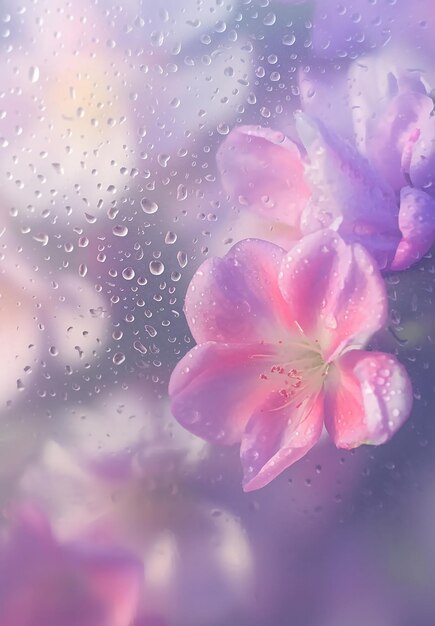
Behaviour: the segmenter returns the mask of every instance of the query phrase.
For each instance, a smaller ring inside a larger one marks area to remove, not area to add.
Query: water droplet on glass
[[[186,267],[188,260],[186,252],[180,251],[177,253],[177,260],[181,268],[182,268]]]
[[[32,83],[36,83],[39,80],[40,76],[40,72],[38,67],[36,66],[31,66],[29,70],[29,78]]]
[[[46,246],[47,245],[49,241],[49,237],[47,234],[43,233],[37,233],[37,234],[33,236],[33,239],[39,243],[43,244],[42,245],[42,246]]]
[[[157,158],[158,162],[161,167],[167,167],[167,165],[170,159],[170,155],[164,154],[159,154]]]
[[[222,123],[217,126],[217,132],[221,135],[226,135],[228,134],[230,129],[229,128],[228,124],[224,123]]]
[[[165,243],[170,245],[174,244],[177,240],[177,234],[171,231],[168,231],[166,234],[165,239]]]
[[[123,268],[122,274],[123,278],[127,280],[131,280],[134,278],[135,274],[134,270],[132,267],[128,267],[124,269]]]
[[[123,363],[125,360],[125,354],[121,352],[116,352],[118,353],[115,353],[112,360],[115,365],[119,365]]]
[[[177,190],[177,200],[182,201],[187,198],[187,191],[186,187],[182,184],[179,184]]]
[[[128,233],[128,229],[126,226],[122,225],[115,225],[112,230],[112,231],[115,236],[122,237],[126,236]]]
[[[152,274],[157,276],[161,275],[164,271],[164,264],[160,261],[154,260],[149,263],[149,267],[150,271]]]
[[[147,198],[143,198],[141,201],[141,206],[143,211],[148,214],[152,214],[156,213],[159,207],[157,203]]]
[[[139,340],[135,341],[133,345],[134,349],[141,353],[141,354],[145,354],[147,353],[147,349]]]
[[[282,43],[287,46],[292,46],[296,42],[296,38],[294,34],[293,33],[291,34],[284,35],[283,40],[282,38]]]
[[[51,164],[56,173],[60,175],[64,174],[64,170],[61,164],[57,162],[55,162]]]
[[[271,26],[271,25],[275,24],[276,20],[277,19],[275,14],[271,12],[265,16],[263,20],[263,24],[267,26]]]
[[[145,328],[146,332],[151,336],[149,337],[154,337],[157,335],[157,331],[156,330],[153,326],[149,325],[145,325]]]

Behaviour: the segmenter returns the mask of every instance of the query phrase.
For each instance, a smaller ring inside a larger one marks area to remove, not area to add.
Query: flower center
[[[279,394],[283,401],[278,403],[274,410],[280,410],[288,405],[292,405],[299,409],[304,403],[311,402],[316,398],[321,389],[330,364],[325,362],[318,348],[308,343],[304,344],[291,344],[277,354],[277,362],[272,364],[260,374],[260,380],[269,386],[271,393]],[[289,352],[292,358],[288,359]],[[278,357],[282,356],[282,360]]]

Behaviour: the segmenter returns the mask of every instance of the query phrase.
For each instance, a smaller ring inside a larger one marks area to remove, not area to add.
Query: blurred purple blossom
[[[0,613],[3,626],[76,626],[79,622],[81,626],[129,626],[136,613],[142,573],[140,563],[128,553],[113,547],[107,548],[76,540],[68,543],[59,543],[53,536],[46,520],[37,512],[30,507],[24,507],[12,516],[10,530],[3,535],[0,547]]]
[[[353,118],[342,136],[309,112],[322,116],[322,111],[340,106],[339,98],[324,101],[320,95],[312,102],[317,80],[301,80],[308,112],[296,113],[295,120],[296,142],[290,141],[281,133],[258,127],[236,127],[220,147],[217,158],[224,186],[235,200],[251,210],[287,226],[289,248],[294,240],[323,228],[334,228],[346,241],[361,243],[374,255],[381,269],[403,270],[419,260],[430,248],[435,239],[435,189],[432,163],[435,159],[435,122],[432,116],[433,102],[418,75],[395,76],[389,72],[386,99],[372,98],[376,105],[349,110],[348,116]],[[356,94],[360,102],[368,96],[359,90],[364,86],[364,74],[360,71],[347,77],[351,86],[345,96],[350,105],[352,96]],[[361,86],[352,83],[358,76],[362,78]]]

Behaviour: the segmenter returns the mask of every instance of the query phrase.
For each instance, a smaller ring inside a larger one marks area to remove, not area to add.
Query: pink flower
[[[173,413],[179,422],[194,434],[216,443],[231,444],[241,441],[241,459],[244,472],[244,489],[248,491],[264,486],[285,469],[306,454],[319,438],[324,424],[337,447],[350,449],[365,443],[380,444],[388,440],[410,414],[412,400],[411,386],[405,370],[391,355],[360,350],[372,335],[384,325],[387,313],[387,301],[382,279],[371,257],[362,246],[346,244],[334,231],[326,230],[306,237],[288,253],[274,244],[259,240],[245,240],[234,246],[224,258],[211,258],[200,267],[193,278],[186,297],[185,312],[190,329],[198,345],[182,359],[173,372],[169,387]]]
[[[0,544],[0,613],[2,626],[84,626],[129,626],[135,617],[141,581],[141,564],[123,551],[97,547],[81,543],[59,544],[53,536],[45,519],[31,509],[20,513],[8,536]]]
[[[418,79],[397,80],[393,75],[389,76],[389,91],[387,101],[376,99],[377,108],[364,114],[361,95],[351,73],[347,81],[352,85],[345,98],[349,101],[339,119],[349,117],[347,108],[352,109],[353,119],[350,132],[344,122],[334,125],[348,130],[343,135],[333,131],[331,122],[327,127],[315,114],[296,113],[295,130],[301,143],[292,142],[281,133],[258,127],[244,126],[234,129],[220,147],[217,157],[224,186],[231,196],[257,213],[289,226],[289,240],[326,228],[334,228],[346,242],[362,244],[373,255],[381,269],[403,270],[416,262],[428,251],[435,239],[435,118],[431,116],[433,102]],[[343,108],[343,93],[338,102],[328,102],[329,111],[324,111],[325,107],[311,104],[306,96],[306,109],[328,119],[338,106]],[[303,91],[309,90],[302,80]],[[357,100],[354,107],[352,97]]]

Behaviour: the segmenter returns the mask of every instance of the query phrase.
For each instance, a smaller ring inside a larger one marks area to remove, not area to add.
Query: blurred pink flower
[[[220,147],[217,157],[224,186],[230,194],[255,212],[289,226],[288,239],[295,239],[324,228],[334,228],[346,241],[362,243],[373,256],[381,269],[403,270],[416,262],[428,251],[435,239],[435,178],[433,174],[435,158],[435,119],[431,116],[433,103],[419,79],[400,80],[389,74],[390,87],[387,101],[377,99],[377,110],[369,109],[365,117],[358,105],[351,132],[341,135],[307,112],[296,114],[295,129],[301,143],[292,142],[281,133],[255,126],[244,126],[234,129]],[[344,101],[341,91],[330,112],[344,105],[343,118],[349,117],[347,109],[352,103]],[[307,109],[316,112],[323,120],[326,106],[314,107],[308,103]],[[307,84],[303,84],[306,102]]]
[[[141,387],[130,388],[128,394],[111,391],[102,401],[87,405],[80,404],[68,414],[59,415],[59,426],[52,439],[47,442],[38,460],[27,469],[20,482],[19,491],[21,498],[30,499],[48,514],[57,536],[65,542],[77,536],[105,544],[121,545],[141,558],[143,562],[143,585],[141,591],[140,615],[149,619],[161,619],[164,623],[203,626],[231,611],[247,610],[253,596],[254,560],[249,540],[239,519],[207,493],[202,494],[194,487],[196,478],[208,473],[204,458],[208,445],[192,436],[172,419],[166,398],[158,402]]]
[[[412,399],[411,386],[404,368],[391,356],[383,353],[359,351],[385,323],[387,304],[383,281],[371,257],[362,246],[346,244],[334,231],[326,230],[306,237],[287,254],[282,248],[261,240],[245,240],[236,245],[223,259],[211,258],[203,264],[193,278],[185,302],[186,317],[197,346],[187,354],[175,368],[169,386],[174,417],[191,432],[213,442],[231,444],[241,441],[241,458],[244,471],[244,487],[247,491],[264,486],[290,465],[305,455],[320,437],[324,424],[338,448],[353,448],[364,443],[379,444],[388,440],[410,414]]]
[[[0,545],[0,612],[2,626],[92,626],[129,626],[135,616],[142,574],[141,564],[125,552],[111,548],[99,548],[94,545],[82,543],[59,544],[53,536],[45,519],[34,511],[25,509],[20,512]]]

